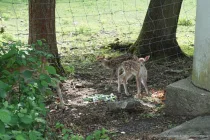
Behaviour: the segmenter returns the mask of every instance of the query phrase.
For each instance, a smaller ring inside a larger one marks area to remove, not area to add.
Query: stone
[[[129,99],[118,101],[112,102],[108,102],[107,105],[109,111],[114,111],[125,110],[129,111],[134,110],[138,111],[147,109],[152,108],[156,107],[155,106],[155,105],[149,103],[145,103],[144,101],[138,99],[130,98]]]
[[[197,140],[209,140],[210,138],[210,116],[201,116],[186,122],[178,126],[161,133],[161,134],[156,135],[155,137],[163,138],[167,138],[170,139],[175,138],[177,140],[186,140],[190,139]]]
[[[207,114],[210,114],[210,92],[209,92],[206,90],[201,89],[193,85],[191,81],[191,78],[187,78],[171,84],[166,87],[166,92],[165,109],[165,113],[168,115],[184,115],[195,116]]]
[[[75,86],[75,88],[84,88],[84,85],[81,83],[76,83]]]

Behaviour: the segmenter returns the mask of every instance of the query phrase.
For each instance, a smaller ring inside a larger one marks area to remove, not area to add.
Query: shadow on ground
[[[63,123],[67,127],[75,132],[84,136],[87,135],[93,131],[101,128],[105,128],[115,133],[116,135],[113,139],[125,140],[130,139],[130,140],[141,139],[145,138],[151,135],[157,134],[162,132],[169,128],[171,128],[184,122],[190,118],[183,116],[176,117],[170,116],[165,116],[163,110],[145,110],[140,112],[136,111],[135,112],[129,111],[109,112],[105,102],[87,103],[82,99],[86,97],[95,94],[110,94],[112,93],[118,96],[118,100],[126,98],[123,94],[117,94],[117,88],[116,77],[114,82],[109,86],[108,85],[109,80],[110,76],[110,70],[106,69],[98,63],[94,62],[95,63],[81,67],[76,68],[76,73],[71,77],[63,83],[63,94],[65,102],[72,105],[65,109],[56,109],[56,104],[53,103],[49,105],[50,110],[55,110],[48,113],[48,121],[51,127],[57,122]],[[148,83],[150,91],[155,90],[164,90],[167,85],[174,82],[187,77],[191,74],[192,59],[183,59],[167,60],[165,59],[160,61],[153,61],[146,64],[148,71]],[[129,80],[129,89],[130,93],[135,94],[136,91],[135,82],[134,80]]]

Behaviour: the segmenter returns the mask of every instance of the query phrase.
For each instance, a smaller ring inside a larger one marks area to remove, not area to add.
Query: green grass
[[[114,55],[114,51],[110,53],[110,49],[101,49],[100,46],[106,46],[110,43],[114,42],[115,39],[118,38],[123,42],[129,42],[133,43],[137,38],[139,34],[148,6],[149,0],[101,0],[57,0],[56,9],[56,27],[59,52],[70,58],[73,56],[92,54],[98,55],[109,52],[109,54]],[[28,7],[27,0],[16,0],[15,2],[12,0],[0,0],[0,16],[4,19],[0,22],[0,26],[2,24],[6,26],[5,30],[5,34],[0,34],[0,40],[10,40],[8,39],[20,40],[27,43],[28,37]],[[183,2],[179,20],[179,25],[177,31],[177,39],[179,44],[182,48],[187,54],[192,55],[193,47],[189,47],[194,43],[195,9],[196,1],[187,0]],[[186,46],[191,49],[186,50]]]
[[[178,24],[178,25],[187,26],[193,26],[193,24],[191,20],[183,19],[179,19]]]

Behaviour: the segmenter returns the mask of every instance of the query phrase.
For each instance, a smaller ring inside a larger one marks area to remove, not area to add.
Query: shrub
[[[42,51],[39,51],[34,48],[35,45],[42,47],[46,46],[39,39],[36,44],[31,46],[25,45],[19,42],[8,44],[10,43],[1,43],[4,45],[0,45],[0,139],[5,140],[15,139],[18,140],[33,140],[56,139],[66,140],[70,139],[79,140],[84,140],[84,137],[74,133],[69,129],[65,128],[63,124],[57,123],[54,130],[48,126],[45,119],[47,111],[44,104],[46,95],[52,94],[52,92],[49,86],[56,86],[56,81],[62,78],[55,74],[55,68],[50,66],[46,66],[45,70],[50,74],[54,75],[59,78],[59,79],[52,78],[49,74],[42,73],[41,68],[42,63],[40,57],[50,58],[53,56]],[[103,139],[109,140],[108,131],[104,129],[100,129],[93,132],[93,133],[86,137],[86,140]],[[28,69],[20,70],[25,67]]]
[[[55,126],[56,130],[56,131],[60,133],[57,137],[62,140],[103,140],[101,139],[105,140],[109,140],[110,139],[109,135],[109,131],[104,128],[97,130],[96,130],[84,138],[84,137],[77,134],[73,134],[73,131],[69,129],[65,128],[66,127],[62,124],[58,122],[57,122]]]
[[[54,84],[56,79],[51,78],[48,74],[40,73],[40,67],[42,63],[40,59],[41,56],[47,57],[53,57],[45,52],[35,50],[34,45],[30,46],[23,45],[19,42],[11,44],[5,43],[0,47],[0,139],[9,140],[9,139],[26,140],[31,139],[35,140],[40,139],[38,140],[44,139],[44,137],[46,126],[46,122],[44,118],[47,111],[44,103],[45,95],[52,93],[52,92],[49,86]],[[46,70],[50,73],[55,70],[52,66],[50,69],[46,67]],[[20,68],[25,67],[30,68],[21,72]],[[38,41],[36,45],[42,46],[41,41]]]

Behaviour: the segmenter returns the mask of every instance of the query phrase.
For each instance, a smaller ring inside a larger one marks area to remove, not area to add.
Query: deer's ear
[[[145,62],[149,60],[150,56],[149,55],[144,58],[145,60]]]

